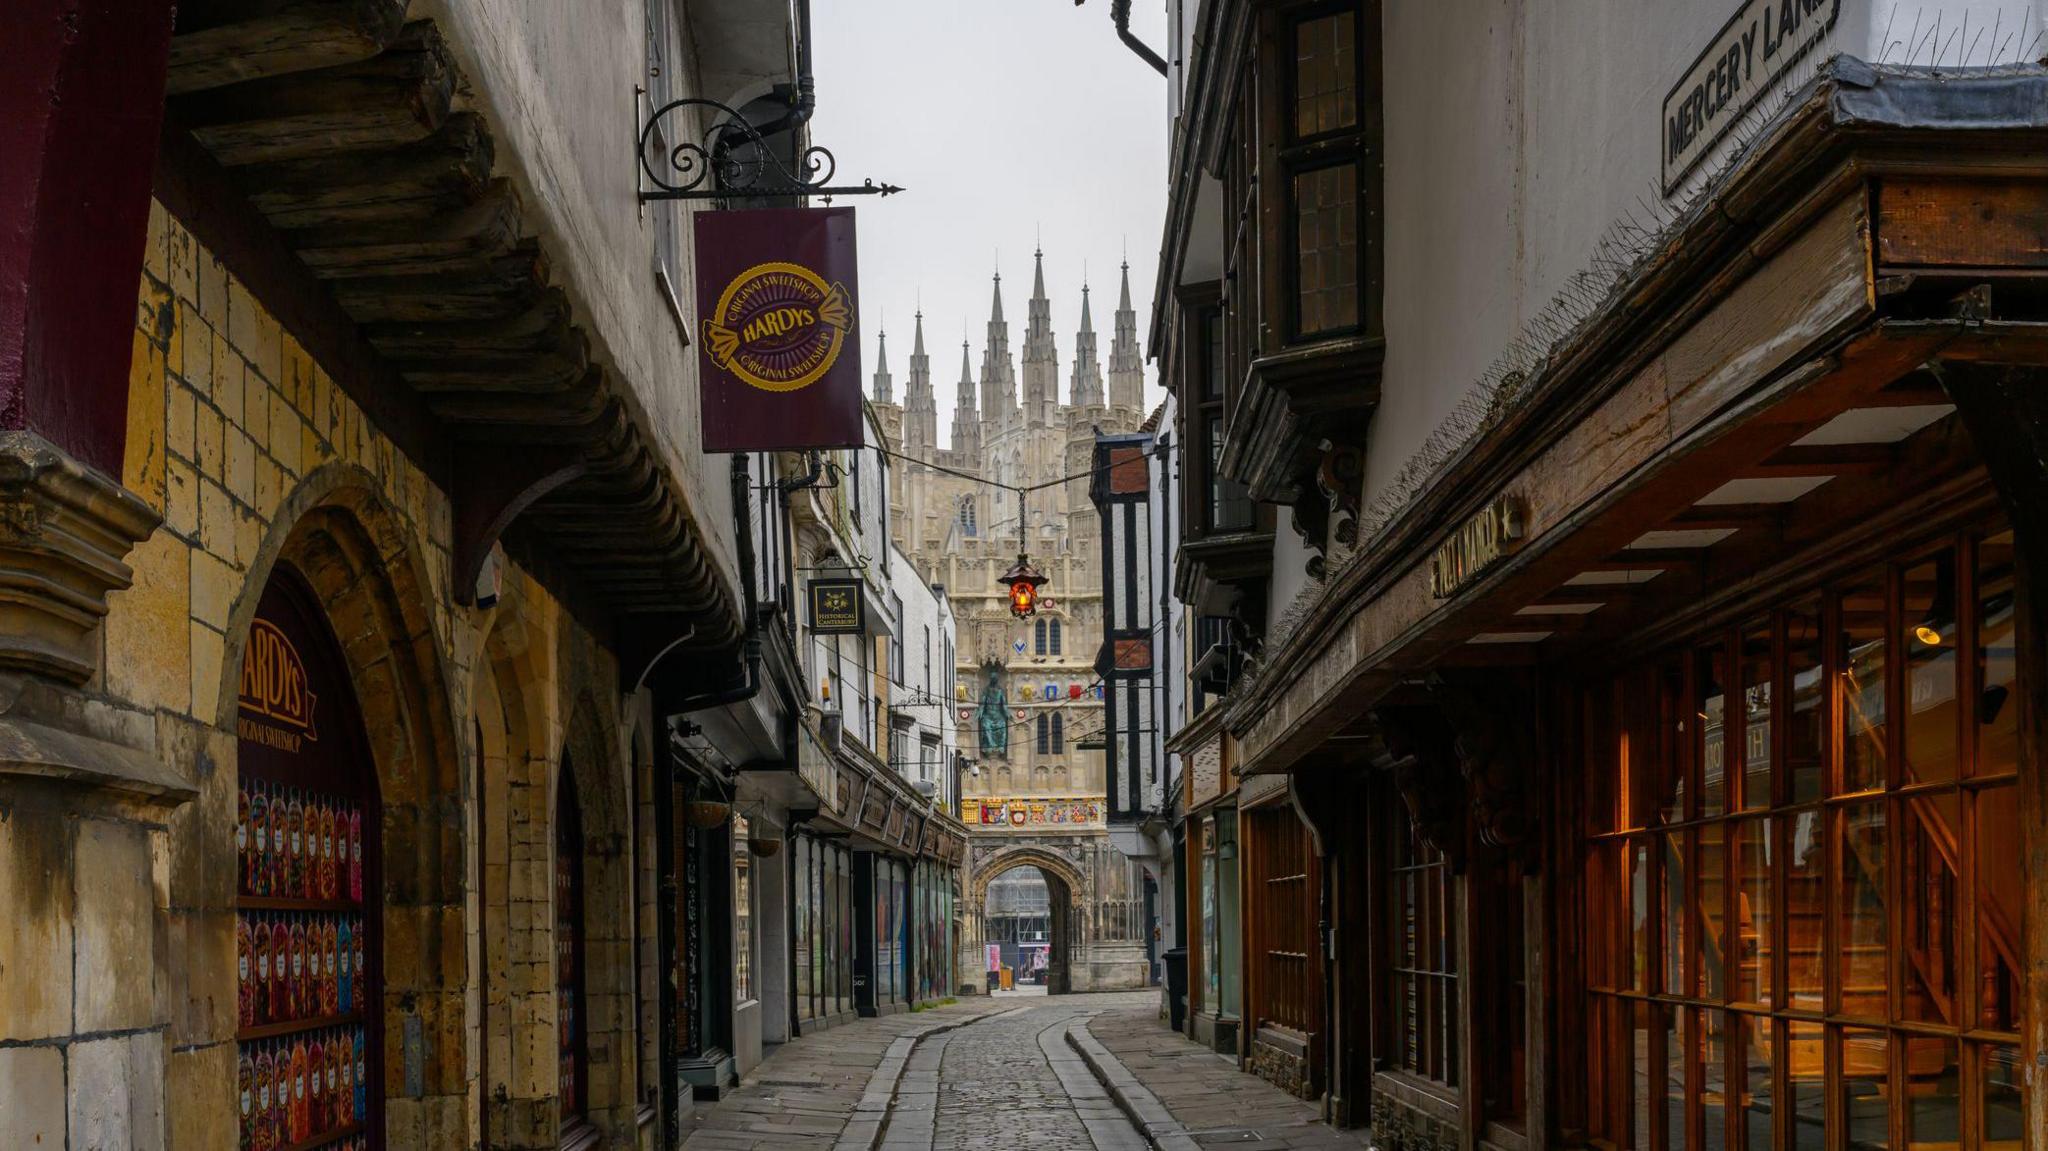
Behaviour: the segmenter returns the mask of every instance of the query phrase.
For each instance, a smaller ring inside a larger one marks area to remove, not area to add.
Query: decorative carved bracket
[[[1429,705],[1394,705],[1374,709],[1373,718],[1388,752],[1393,781],[1423,839],[1444,855],[1454,871],[1462,873],[1467,857],[1464,780],[1458,768],[1454,747],[1455,735],[1438,709]]]
[[[0,668],[22,671],[71,684],[84,683],[99,665],[95,631],[107,611],[107,595],[130,586],[133,574],[124,557],[161,522],[154,509],[107,477],[86,467],[31,431],[0,432]]]

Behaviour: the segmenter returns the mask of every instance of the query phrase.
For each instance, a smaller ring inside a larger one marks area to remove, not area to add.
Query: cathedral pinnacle
[[[878,329],[877,358],[872,384],[872,401],[881,404],[893,403],[893,381],[888,369],[886,347],[886,329]]]

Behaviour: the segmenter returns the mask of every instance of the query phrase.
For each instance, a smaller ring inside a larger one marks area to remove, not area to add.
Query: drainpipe
[[[1129,29],[1131,0],[1111,0],[1111,17],[1121,41],[1163,77],[1169,75],[1168,65],[1165,59],[1136,37]]]

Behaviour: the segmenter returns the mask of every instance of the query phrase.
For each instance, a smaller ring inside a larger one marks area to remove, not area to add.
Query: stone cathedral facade
[[[963,881],[962,981],[981,985],[984,971],[982,919],[989,881],[1021,865],[1044,874],[1052,899],[1049,981],[1056,992],[1143,986],[1149,971],[1143,870],[1110,846],[1107,830],[1102,696],[1093,664],[1103,635],[1099,525],[1086,491],[1095,434],[1134,431],[1143,420],[1143,366],[1126,265],[1104,370],[1086,286],[1070,360],[1062,361],[1038,253],[1021,346],[1014,354],[998,275],[977,371],[972,348],[963,341],[949,437],[941,446],[932,369],[919,313],[900,404],[881,335],[871,401],[893,449],[903,456],[890,468],[892,533],[930,582],[944,587],[959,620],[954,698],[933,703],[955,708],[963,751],[972,765],[960,780],[961,814],[970,832],[970,862]],[[998,578],[1025,551],[1049,579],[1039,613],[1028,621],[1014,618]]]

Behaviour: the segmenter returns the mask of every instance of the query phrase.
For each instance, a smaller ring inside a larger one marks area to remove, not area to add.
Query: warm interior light
[[[1914,628],[1915,637],[1922,643],[1929,646],[1940,646],[1943,641],[1941,634],[1938,630],[1922,623]]]

